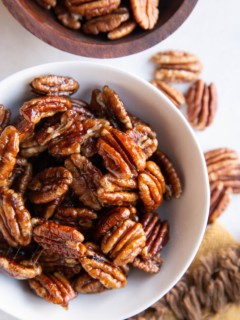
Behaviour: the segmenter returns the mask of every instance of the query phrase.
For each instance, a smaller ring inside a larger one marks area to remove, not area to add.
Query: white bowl
[[[46,302],[31,292],[25,282],[16,281],[0,274],[1,285],[0,294],[0,309],[18,318],[26,320],[40,320],[44,319],[59,320],[67,319],[76,320],[93,320],[97,319],[112,320],[125,319],[147,308],[169,291],[182,276],[194,258],[203,236],[207,220],[209,201],[208,181],[204,159],[193,133],[189,125],[174,105],[160,92],[147,82],[120,70],[107,66],[93,63],[73,62],[60,62],[30,68],[17,73],[0,82],[0,102],[11,109],[15,115],[18,109],[31,95],[28,84],[34,77],[50,73],[74,77],[80,84],[80,90],[76,95],[89,101],[91,89],[100,87],[106,84],[117,91],[129,111],[149,123],[158,134],[159,148],[167,153],[173,160],[181,175],[184,187],[183,196],[178,200],[173,200],[164,204],[159,210],[161,218],[168,218],[170,225],[170,240],[163,252],[164,263],[160,272],[155,275],[146,274],[141,271],[135,270],[130,273],[127,286],[123,289],[109,291],[91,295],[80,295],[70,303],[68,311],[58,306]]]

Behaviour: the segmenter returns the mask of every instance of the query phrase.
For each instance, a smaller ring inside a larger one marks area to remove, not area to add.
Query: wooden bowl
[[[158,22],[154,29],[150,31],[138,30],[126,37],[118,40],[113,41],[107,40],[100,36],[94,36],[85,35],[81,32],[68,29],[59,23],[51,12],[45,10],[32,0],[2,0],[4,4],[12,15],[28,30],[37,37],[49,44],[57,48],[77,55],[98,58],[112,58],[130,55],[147,49],[157,44],[174,32],[185,20],[191,12],[196,4],[198,0],[176,0],[172,1],[166,0],[160,0],[160,13]]]

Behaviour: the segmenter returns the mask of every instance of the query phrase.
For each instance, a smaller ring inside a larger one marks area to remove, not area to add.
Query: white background
[[[160,50],[169,49],[179,49],[189,51],[199,56],[205,66],[201,77],[208,82],[215,82],[219,96],[219,109],[215,121],[212,126],[203,132],[196,132],[197,138],[203,151],[224,146],[236,149],[240,154],[240,26],[240,0],[200,0],[189,18],[176,32],[163,42],[144,52],[123,58],[103,60],[97,59],[91,59],[80,57],[60,51],[44,43],[32,35],[16,22],[0,2],[0,80],[15,72],[31,66],[54,61],[80,60],[85,61],[90,60],[105,64],[110,64],[133,73],[147,80],[151,80],[154,67],[150,61],[151,56]],[[219,220],[236,238],[240,241],[240,196],[235,195],[227,210]],[[0,320],[13,320],[13,318],[0,311]]]

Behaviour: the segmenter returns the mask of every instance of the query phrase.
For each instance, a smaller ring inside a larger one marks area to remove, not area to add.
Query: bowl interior
[[[3,2],[16,19],[27,29],[41,39],[50,44],[62,50],[85,56],[103,58],[107,58],[124,56],[144,50],[160,42],[173,32],[180,26],[190,13],[198,0],[174,0],[176,1],[161,0],[159,6],[159,18],[156,26],[153,30],[145,31],[138,28],[130,35],[121,39],[113,41],[106,40],[105,36],[93,36],[85,35],[81,32],[68,29],[60,24],[52,13],[40,7],[35,1],[23,0],[3,0]],[[134,46],[131,44],[134,40]]]
[[[178,110],[171,104],[169,100],[150,84],[132,75],[111,67],[91,63],[75,62],[65,62],[39,66],[22,71],[0,82],[0,102],[11,108],[15,114],[22,103],[31,96],[28,84],[33,77],[50,73],[71,76],[78,80],[80,84],[80,89],[76,96],[89,100],[92,89],[107,84],[117,91],[129,111],[149,123],[158,134],[159,148],[167,153],[173,160],[181,175],[184,187],[183,196],[178,200],[173,200],[160,207],[159,212],[161,219],[168,218],[170,225],[170,240],[163,252],[164,263],[161,272],[155,275],[149,275],[137,270],[131,271],[127,285],[124,289],[111,291],[93,295],[80,295],[70,303],[69,310],[47,303],[33,294],[25,283],[10,279],[1,275],[0,308],[13,315],[24,320],[48,318],[51,313],[51,320],[76,319],[93,320],[97,318],[108,320],[124,319],[145,309],[166,293],[178,280],[186,270],[193,258],[200,244],[206,226],[208,203],[208,181],[203,157],[191,130],[189,126]]]

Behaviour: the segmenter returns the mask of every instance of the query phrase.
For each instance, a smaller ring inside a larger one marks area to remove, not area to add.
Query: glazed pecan
[[[36,157],[47,149],[47,146],[43,145],[40,145],[36,140],[36,136],[37,135],[33,134],[32,135],[24,139],[24,140],[20,145],[20,152],[21,156],[25,158]]]
[[[81,28],[81,16],[77,14],[69,12],[67,6],[66,6],[64,1],[59,2],[59,0],[57,4],[54,8],[54,12],[57,18],[61,23],[61,24],[70,29],[77,30]]]
[[[86,294],[93,293],[98,293],[106,290],[106,289],[98,279],[96,279],[92,278],[89,274],[85,272],[81,272],[78,276],[74,283],[74,288],[76,292],[81,293],[88,293]]]
[[[79,0],[66,0],[66,3],[70,11],[71,12],[76,13],[84,17],[86,17],[86,19],[90,19],[94,17],[106,15],[114,10],[119,6],[121,1],[119,0],[97,0],[93,1],[89,0],[85,1]]]
[[[227,207],[230,202],[232,193],[232,189],[228,187],[226,188],[225,188],[223,183],[221,182],[212,182],[210,185],[210,206],[208,222],[210,224],[212,223],[225,211]]]
[[[184,104],[185,104],[185,98],[183,94],[178,90],[167,83],[163,81],[155,79],[151,81],[152,84],[161,91],[170,99],[173,104],[179,108]]]
[[[137,124],[133,126],[133,129],[127,131],[126,134],[129,136],[138,144],[145,154],[146,158],[147,159],[152,156],[155,151],[157,150],[158,142],[156,135],[156,132],[151,129],[148,125],[142,124]]]
[[[52,201],[51,202],[38,204],[34,206],[34,210],[36,215],[44,218],[45,219],[50,219],[55,213],[57,209],[58,209],[62,202],[65,195],[61,195],[63,196],[59,197]]]
[[[161,222],[157,213],[151,212],[153,213],[146,213],[140,221],[141,224],[146,235],[146,244],[141,253],[142,258],[146,260],[151,259],[161,251],[164,246],[165,246],[169,239],[169,225],[167,221],[165,221]]]
[[[2,132],[4,128],[8,126],[10,122],[11,116],[11,112],[10,110],[5,108],[4,105],[0,104],[0,132]]]
[[[64,306],[67,306],[69,301],[76,297],[76,294],[70,283],[65,276],[59,273],[55,272],[55,273],[50,275],[42,274],[38,276],[33,279],[29,280],[29,284],[32,290],[39,296],[52,303],[57,304]]]
[[[0,230],[8,244],[13,247],[19,246],[26,246],[30,243],[31,239],[32,231],[32,227],[30,218],[30,214],[26,208],[25,208],[23,200],[21,196],[10,189],[4,188],[0,188]]]
[[[77,118],[79,122],[80,121],[84,120],[88,118],[92,118],[95,116],[90,112],[88,103],[83,100],[79,99],[75,99],[71,98],[70,99],[72,106],[72,110],[77,114]]]
[[[16,162],[16,157],[19,151],[19,134],[16,128],[12,126],[7,126],[2,132],[0,136],[0,187],[6,185],[8,181],[7,181],[10,175],[11,175]]]
[[[140,147],[135,143],[133,139],[126,134],[116,129],[103,129],[101,133],[101,138],[99,138],[97,146],[98,152],[103,158],[104,164],[107,170],[112,173],[116,177],[122,179],[128,179],[137,175],[139,171],[144,170],[146,163],[146,159],[145,155]]]
[[[138,23],[143,29],[153,29],[157,22],[159,14],[159,10],[158,8],[159,4],[159,0],[130,0],[130,2],[133,13],[135,19]]]
[[[30,122],[35,125],[36,124],[43,118],[49,117],[54,115],[59,112],[64,112],[72,108],[71,102],[70,101],[67,97],[55,96],[44,96],[39,98],[35,98],[23,104],[19,111],[20,115],[24,117],[28,122]]]
[[[29,194],[29,199],[34,203],[47,203],[52,201],[60,197],[67,192],[68,189],[73,180],[72,175],[68,170],[63,167],[51,167],[42,171],[35,176],[31,182],[29,186],[30,191]]]
[[[101,249],[103,253],[108,255],[113,261],[114,265],[121,266],[133,262],[134,258],[140,253],[142,249],[145,245],[146,240],[146,236],[141,224],[128,219],[122,222],[122,223],[117,225],[107,232],[102,239],[101,244]]]
[[[139,174],[138,178],[139,194],[141,200],[142,200],[144,207],[147,212],[150,212],[156,210],[161,203],[163,199],[163,194],[165,193],[166,189],[165,179],[164,178],[159,167],[157,166],[155,162],[151,161],[147,161],[145,170]]]
[[[141,257],[142,256],[137,256],[132,263],[133,266],[148,273],[156,273],[160,271],[163,261],[159,254],[157,254],[150,259],[146,260]]]
[[[14,123],[14,125],[17,129],[19,133],[19,138],[20,142],[26,141],[24,140],[28,138],[33,136],[34,130],[34,124],[26,120],[24,117],[21,116],[20,115]]]
[[[108,39],[113,40],[119,39],[124,37],[128,35],[133,32],[137,25],[135,21],[127,21],[122,23],[117,27],[111,31],[107,34]]]
[[[105,257],[100,251],[98,247],[94,244],[90,243],[85,243],[87,249],[86,253],[80,259],[82,266],[85,270],[91,277],[100,281],[103,286],[109,289],[120,288],[124,287],[127,282],[126,277],[124,273],[120,268],[116,266]]]
[[[154,162],[158,163],[157,164],[160,168],[162,172],[166,182],[166,189],[165,198],[169,200],[172,196],[176,198],[176,199],[180,198],[180,197],[182,193],[182,186],[181,181],[177,172],[173,164],[167,156],[166,154],[161,151],[157,150],[153,156],[152,158]]]
[[[42,7],[48,10],[49,10],[54,7],[56,6],[57,0],[36,0],[37,3]]]
[[[102,174],[100,170],[92,164],[90,160],[85,157],[78,154],[72,154],[69,158],[65,160],[65,166],[72,174],[73,178],[72,187],[77,195],[78,195],[80,200],[84,205],[89,207],[95,210],[100,210],[101,206],[99,202],[97,194],[97,190],[100,185],[100,181]]]
[[[33,79],[30,85],[35,93],[42,95],[56,95],[60,96],[62,95],[66,96],[71,95],[76,92],[79,88],[79,85],[77,81],[72,78],[63,76],[51,75],[44,75],[46,76],[41,76]]]
[[[203,130],[207,127],[211,125],[215,117],[217,109],[217,95],[215,86],[212,82],[209,86],[199,79],[190,87],[186,95],[187,109],[187,114],[189,122],[191,123],[193,127],[199,130]]]
[[[155,79],[164,81],[169,82],[188,82],[192,81],[197,80],[198,76],[202,70],[202,65],[199,59],[195,55],[182,51],[174,50],[176,51],[163,51],[156,54],[152,57],[152,61],[157,64],[158,68],[155,72],[154,77]]]
[[[78,258],[85,253],[85,248],[82,242],[84,240],[84,236],[78,231],[74,228],[57,224],[51,221],[42,221],[41,219],[39,223],[37,220],[37,224],[33,229],[33,237],[36,242],[45,249],[50,250],[57,253],[65,258]]]
[[[34,278],[39,275],[41,274],[42,270],[41,266],[38,264],[34,264],[33,262],[24,260],[20,262],[17,262],[6,257],[0,257],[0,270],[5,273],[9,276],[19,280],[24,280]]]

